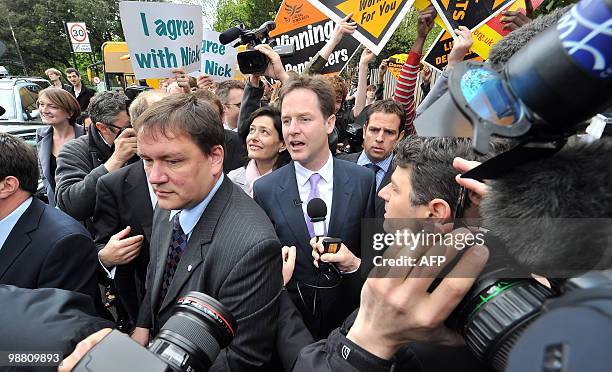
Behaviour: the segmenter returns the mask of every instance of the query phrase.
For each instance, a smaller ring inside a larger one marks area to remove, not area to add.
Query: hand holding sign
[[[503,25],[503,29],[507,29],[513,31],[517,29],[526,24],[531,22],[531,19],[527,15],[522,13],[520,10],[512,11],[508,10],[502,12],[503,17],[501,18],[501,22]]]
[[[452,69],[454,65],[463,61],[465,56],[469,51],[472,46],[473,42],[472,37],[472,33],[467,27],[463,26],[459,26],[455,31],[457,37],[454,42],[451,52],[449,54],[448,59],[447,70]]]
[[[418,37],[426,38],[430,31],[433,29],[435,18],[437,15],[434,5],[431,5],[419,13],[418,21],[417,26],[417,33]]]
[[[197,77],[197,83],[198,89],[205,90],[210,90],[214,83],[213,79],[211,76],[207,75],[201,75]]]
[[[365,48],[362,53],[360,59],[360,63],[359,61],[360,66],[364,66],[367,68],[368,65],[374,60],[376,56],[372,51],[367,48]]]
[[[334,30],[333,39],[338,43],[340,42],[345,34],[352,34],[356,31],[357,27],[357,23],[352,20],[353,13],[350,13],[340,21],[336,26]]]

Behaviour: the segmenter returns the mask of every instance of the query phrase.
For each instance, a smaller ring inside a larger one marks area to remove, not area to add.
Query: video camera
[[[267,21],[261,25],[258,29],[250,30],[246,30],[241,22],[239,26],[232,27],[220,34],[219,39],[220,43],[224,45],[228,44],[239,38],[241,40],[233,46],[246,45],[248,50],[238,53],[237,58],[240,71],[244,74],[263,74],[268,66],[269,61],[267,57],[260,52],[252,48],[260,44],[269,43],[269,32],[276,28],[275,22],[271,21]],[[295,50],[294,45],[287,45],[283,46],[276,46],[272,48],[278,53],[281,58],[292,56]]]
[[[159,333],[148,346],[148,350],[142,347],[121,332],[114,330],[88,352],[79,362],[72,372],[104,372],[108,371],[121,372],[145,371],[149,372],[192,371],[202,372],[207,371],[222,349],[228,346],[235,335],[236,329],[236,322],[233,316],[222,304],[211,297],[199,292],[191,291],[183,298],[179,298],[176,303],[175,312],[162,327]]]
[[[584,121],[609,108],[612,103],[612,0],[583,0],[560,18],[556,25],[541,33],[512,56],[502,74],[482,63],[466,62],[458,65],[451,71],[448,82],[449,90],[415,121],[415,127],[419,136],[441,136],[472,137],[472,146],[477,153],[486,154],[492,136],[518,139],[519,144],[512,149],[494,157],[461,176],[478,180],[495,179],[524,164],[552,156],[563,147]],[[553,280],[550,288],[528,277],[509,279],[507,268],[488,265],[464,299],[445,323],[463,335],[469,349],[496,370],[521,371],[529,370],[554,371],[591,371],[609,369],[610,355],[599,343],[608,344],[612,333],[612,276],[609,271],[592,272],[565,280]],[[455,210],[455,224],[462,216],[462,208]]]

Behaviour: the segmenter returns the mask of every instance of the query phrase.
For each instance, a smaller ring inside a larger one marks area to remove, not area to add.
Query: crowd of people
[[[367,370],[476,371],[489,369],[462,344],[462,338],[443,323],[467,292],[489,258],[488,245],[476,244],[464,252],[446,279],[433,288],[429,287],[445,265],[431,269],[425,278],[414,268],[403,268],[400,275],[372,275],[371,242],[364,232],[365,224],[377,224],[388,232],[399,228],[390,221],[425,221],[436,223],[436,232],[455,234],[451,223],[465,187],[464,216],[491,219],[545,215],[563,217],[608,217],[609,209],[567,202],[565,196],[555,192],[533,209],[552,178],[565,190],[607,200],[598,181],[582,182],[589,170],[577,164],[572,171],[552,165],[568,156],[582,157],[588,168],[612,176],[602,159],[611,157],[612,143],[605,138],[588,145],[574,144],[554,155],[539,181],[540,193],[533,187],[516,187],[516,180],[543,170],[534,164],[491,183],[456,177],[515,145],[511,140],[493,139],[487,156],[474,153],[470,138],[419,137],[413,122],[447,90],[449,71],[461,62],[473,43],[470,30],[460,27],[445,70],[430,87],[431,71],[419,72],[425,40],[433,27],[436,12],[432,5],[419,13],[415,39],[391,97],[384,100],[385,61],[380,65],[378,85],[368,85],[368,70],[376,56],[366,48],[361,52],[353,107],[345,105],[349,88],[342,78],[318,75],[336,46],[357,28],[349,15],[340,22],[326,46],[315,56],[302,75],[285,70],[278,54],[268,44],[254,47],[270,60],[265,73],[215,84],[209,76],[189,77],[180,69],[158,89],[147,89],[130,102],[122,92],[94,92],[84,85],[75,68],[64,70],[70,85],[62,83],[62,72],[52,67],[45,72],[53,85],[39,93],[38,106],[45,127],[38,130],[36,151],[14,136],[0,133],[0,284],[18,287],[0,290],[3,307],[0,324],[7,333],[25,326],[19,320],[33,318],[31,335],[20,341],[4,336],[0,349],[61,349],[66,358],[59,370],[67,371],[113,327],[120,330],[144,347],[157,335],[174,311],[174,303],[191,291],[202,292],[220,301],[238,322],[233,342],[216,357],[210,371],[362,371]],[[533,21],[521,13],[509,12],[506,22],[514,31],[491,50],[490,64],[498,69],[533,37],[554,24],[569,8],[563,8]],[[318,233],[307,206],[316,197],[326,203],[323,234]],[[349,125],[362,122],[362,142],[357,148],[349,142]],[[328,237],[342,240],[336,253],[326,252],[323,242]],[[408,254],[417,257],[434,254],[418,248]],[[392,247],[380,253],[390,259],[399,253]],[[426,97],[418,106],[414,95],[420,88]],[[450,248],[442,253],[450,261],[457,253]],[[546,257],[530,264],[546,266]],[[36,187],[40,172],[44,189]],[[505,234],[502,223],[494,233]],[[424,74],[418,87],[417,74]]]

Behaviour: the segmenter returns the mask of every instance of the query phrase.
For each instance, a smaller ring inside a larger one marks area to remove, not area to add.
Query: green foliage
[[[578,2],[578,0],[544,0],[542,4],[535,11],[535,15],[536,17],[547,14],[555,9],[567,6],[568,5],[573,4]]]
[[[6,54],[0,58],[0,65],[6,66],[13,75],[24,73],[8,23],[9,19],[20,47],[25,66],[29,75],[44,76],[44,70],[50,67],[54,67],[60,70],[73,65],[69,44],[63,22],[86,22],[93,53],[80,53],[76,55],[77,67],[84,76],[88,64],[101,60],[101,46],[104,41],[123,40],[123,35],[120,22],[118,2],[114,0],[45,0],[41,1],[15,0],[0,0],[0,40],[6,44],[7,50]]]
[[[250,29],[258,27],[266,21],[273,20],[283,0],[219,0],[217,7],[217,15],[214,25],[214,29],[219,32],[222,32],[229,28],[234,20],[239,20],[243,22],[246,28]]]

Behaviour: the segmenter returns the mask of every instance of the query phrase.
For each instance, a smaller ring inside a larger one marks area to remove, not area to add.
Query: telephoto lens
[[[235,335],[237,326],[235,320],[230,312],[226,310],[222,304],[211,297],[199,292],[191,291],[183,298],[178,299],[175,312],[164,325],[149,347],[151,351],[169,363],[175,371],[207,371],[222,349],[228,346]]]
[[[231,313],[218,301],[202,293],[193,291],[177,301],[175,311],[149,346],[147,350],[124,334],[116,330],[107,335],[86,354],[73,369],[73,372],[188,372],[206,372],[222,350],[230,344],[236,332],[236,322]]]

